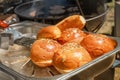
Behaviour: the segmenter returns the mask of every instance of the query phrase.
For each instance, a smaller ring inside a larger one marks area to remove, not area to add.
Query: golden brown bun
[[[89,54],[86,49],[85,49],[77,43],[69,42],[71,43],[67,43],[62,46],[54,55],[53,58],[53,65],[60,73],[64,73],[72,71],[72,70],[77,68],[87,63],[92,60],[90,55]]]
[[[84,38],[81,42],[81,45],[89,52],[93,59],[94,58],[98,57],[112,50],[116,47],[116,41],[115,41],[112,39],[104,35],[100,34],[90,34]]]
[[[61,32],[59,28],[55,26],[49,26],[45,27],[39,30],[37,34],[37,39],[44,38],[56,39],[57,38],[61,36]]]
[[[86,35],[83,31],[78,28],[69,28],[65,30],[64,30],[61,35],[62,36],[58,38],[58,43],[59,41],[62,45],[63,44],[67,42],[75,42],[80,43],[82,40]]]
[[[74,15],[70,16],[57,23],[55,26],[56,26],[62,31],[68,28],[76,28],[83,29],[84,25],[85,27],[86,22],[83,16],[79,15]]]
[[[65,30],[65,29],[72,28],[77,28],[82,29],[84,26],[86,22],[84,18],[82,16],[78,15],[73,15],[71,16],[70,16],[64,19],[55,25],[48,26],[43,28],[38,31],[37,35],[37,39],[41,38],[45,38],[56,39],[60,37],[61,36],[61,32]]]
[[[57,41],[50,39],[41,39],[43,38],[40,39],[35,41],[32,46],[31,48],[31,52],[30,56],[33,63],[34,63],[40,67],[45,67],[53,65],[52,64],[52,59],[54,54],[61,46]]]

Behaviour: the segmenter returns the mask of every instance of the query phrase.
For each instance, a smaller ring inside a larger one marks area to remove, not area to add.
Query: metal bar
[[[120,1],[116,1],[115,4],[115,22],[114,35],[118,37],[120,37]]]
[[[82,16],[84,16],[84,14],[81,7],[79,0],[75,0],[79,9]]]

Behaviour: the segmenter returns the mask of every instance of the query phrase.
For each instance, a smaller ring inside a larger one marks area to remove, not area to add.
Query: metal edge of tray
[[[6,73],[0,70],[0,80],[15,80],[15,78],[13,76],[9,75]]]

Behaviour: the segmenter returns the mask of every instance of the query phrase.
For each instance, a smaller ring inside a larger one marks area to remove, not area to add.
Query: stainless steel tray
[[[68,80],[66,79],[75,80],[89,80],[105,71],[113,65],[115,58],[116,53],[119,51],[120,51],[120,38],[116,37],[110,37],[116,40],[117,42],[117,46],[113,51],[109,52],[108,53],[101,56],[95,59],[79,68],[74,70],[70,72],[65,74],[61,74],[49,77],[42,77],[38,78],[32,77],[28,77],[19,73],[8,67],[0,63],[0,66],[1,70],[12,76],[17,80]],[[20,32],[25,36],[27,35],[29,37],[33,37],[34,35],[35,34],[36,34],[39,29],[45,26],[46,26],[46,24],[42,24],[31,22],[27,21],[29,22],[25,22],[17,24],[11,25],[11,27],[12,27],[16,30]],[[32,35],[29,35],[30,34]]]

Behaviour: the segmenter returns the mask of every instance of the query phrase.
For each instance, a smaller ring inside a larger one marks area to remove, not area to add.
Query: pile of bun
[[[47,26],[39,30],[37,34],[37,37],[34,43],[32,44],[30,57],[33,63],[40,67],[46,67],[53,66],[58,72],[63,73],[69,72],[77,68],[78,68],[94,59],[112,50],[116,47],[117,44],[115,40],[105,35],[101,34],[97,34],[89,32],[84,31],[83,29],[86,23],[86,21],[84,17],[80,15],[73,15],[66,18],[54,25]]]

